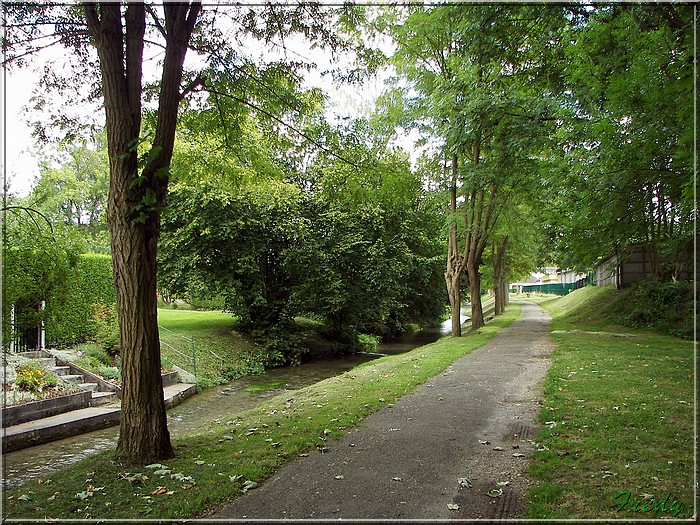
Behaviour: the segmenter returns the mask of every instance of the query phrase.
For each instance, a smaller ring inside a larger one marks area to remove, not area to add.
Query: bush
[[[95,341],[111,356],[118,355],[120,350],[119,329],[116,303],[110,306],[95,304],[93,306],[93,317],[96,328]]]
[[[267,367],[273,367],[282,366],[286,364],[297,365],[301,363],[303,355],[309,352],[308,346],[306,345],[304,335],[296,331],[294,327],[284,328],[277,326],[266,329],[256,330],[251,334],[263,347],[266,355],[264,365]]]
[[[671,282],[642,281],[632,285],[609,309],[613,321],[623,325],[642,328],[648,328],[661,333],[691,340],[693,336],[693,288],[692,283],[678,282]]]
[[[15,386],[20,390],[35,393],[39,393],[48,387],[55,387],[58,383],[58,379],[57,375],[50,372],[40,365],[29,363],[20,365],[16,367],[16,373]]]
[[[380,342],[380,338],[376,336],[367,334],[358,334],[358,343],[360,348],[360,352],[372,353],[376,353]]]

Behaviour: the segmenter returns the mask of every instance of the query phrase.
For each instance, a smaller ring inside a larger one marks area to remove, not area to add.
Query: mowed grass
[[[159,308],[158,311],[158,322],[160,326],[172,331],[192,336],[201,335],[209,335],[212,333],[220,333],[224,334],[229,332],[235,328],[236,319],[232,314],[224,312]]]
[[[190,373],[194,372],[195,364],[197,371],[197,385],[202,388],[224,383],[245,375],[264,373],[265,357],[263,350],[236,331],[236,319],[229,313],[214,311],[203,311],[172,309],[158,309],[158,322],[160,327],[161,353],[164,364],[174,364]],[[194,344],[194,361],[192,357],[192,348]]]
[[[629,519],[691,518],[696,512],[695,492],[693,488],[695,460],[694,431],[694,346],[692,342],[610,324],[598,314],[615,296],[615,289],[588,287],[558,299],[542,297],[533,298],[549,309],[553,316],[552,335],[557,347],[544,389],[544,405],[538,421],[544,426],[537,438],[538,446],[530,471],[537,484],[529,493],[530,518],[537,519]]]
[[[481,346],[519,316],[520,308],[513,304],[505,314],[489,322],[486,326],[461,338],[448,337],[406,353],[373,360],[342,374],[297,391],[273,397],[251,410],[231,415],[201,428],[197,435],[174,439],[176,457],[151,468],[124,464],[114,460],[112,452],[99,453],[39,480],[5,492],[3,513],[6,519],[113,519],[181,519],[205,516],[260,483],[286,462],[304,454],[320,453],[329,441],[340,437],[370,414],[392,403],[447,368],[451,363]]]

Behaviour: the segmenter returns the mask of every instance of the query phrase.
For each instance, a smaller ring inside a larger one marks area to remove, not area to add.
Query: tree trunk
[[[454,337],[461,337],[461,309],[460,276],[456,275],[448,266],[448,270],[445,274],[446,281],[450,305],[451,321],[451,335]]]
[[[458,250],[456,216],[457,204],[457,156],[453,155],[451,160],[452,164],[451,169],[450,206],[450,211],[452,215],[449,229],[447,265],[445,277],[450,305],[451,319],[451,334],[454,338],[462,336],[461,327],[461,302],[460,285],[461,275],[464,268],[464,261],[460,259]]]
[[[112,241],[113,265],[119,315],[122,374],[122,389],[120,434],[117,446],[117,456],[136,463],[145,464],[172,457],[173,453],[167,423],[161,376],[160,349],[157,318],[156,273],[156,250],[158,235],[156,224],[132,224],[132,207],[124,197],[126,192],[110,192],[109,222]]]
[[[142,68],[145,28],[145,7],[143,3],[130,3],[124,13],[125,29],[122,24],[121,6],[117,4],[83,4],[86,20],[98,52],[102,77],[110,167],[110,183],[107,215],[111,239],[113,267],[119,320],[122,372],[122,392],[120,433],[116,452],[117,456],[133,463],[143,464],[173,457],[173,452],[168,431],[161,376],[160,350],[157,319],[156,257],[160,226],[160,209],[167,190],[167,173],[173,150],[182,67],[188,42],[201,6],[196,3],[164,4],[166,44],[155,137],[148,165],[139,173],[138,152],[142,104]]]
[[[467,263],[466,267],[468,274],[470,291],[471,313],[471,329],[473,330],[485,326],[481,296],[480,276],[479,269],[480,261],[476,261],[472,256]]]
[[[504,312],[508,302],[508,298],[506,280],[506,256],[509,239],[506,235],[498,246],[494,243],[492,256],[493,260],[494,285],[495,307],[494,315],[500,315]]]

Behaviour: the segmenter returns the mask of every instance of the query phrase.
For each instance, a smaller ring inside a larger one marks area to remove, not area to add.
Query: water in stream
[[[168,426],[172,436],[180,436],[189,434],[216,420],[229,419],[236,413],[253,407],[266,398],[288,391],[296,390],[349,370],[373,358],[364,354],[311,362],[295,367],[272,369],[259,376],[248,376],[201,392],[168,411]],[[31,447],[2,455],[3,488],[11,488],[32,479],[41,477],[62,467],[76,462],[98,451],[116,447],[119,426],[109,428],[79,435]],[[382,343],[377,352],[384,354],[399,354],[435,341],[450,330],[449,319],[439,327],[422,331],[392,342]],[[284,387],[260,392],[248,392],[247,387],[268,384],[277,381],[284,381]]]

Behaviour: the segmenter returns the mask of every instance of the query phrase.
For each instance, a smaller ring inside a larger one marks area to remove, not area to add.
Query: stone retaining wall
[[[64,413],[70,411],[85,408],[90,406],[92,394],[88,391],[48,399],[35,401],[15,406],[7,407],[2,409],[2,423],[4,427],[7,427],[23,423]]]

